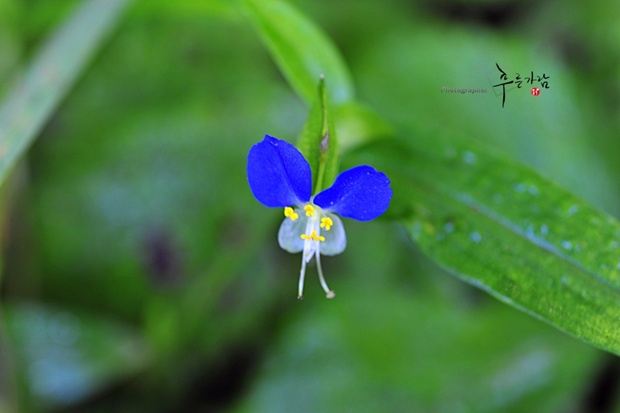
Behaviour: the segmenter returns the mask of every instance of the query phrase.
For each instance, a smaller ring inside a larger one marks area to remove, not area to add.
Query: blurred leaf
[[[454,137],[450,140],[432,133],[408,146],[389,140],[363,152],[363,159],[385,171],[392,180],[395,194],[391,211],[393,217],[401,215],[410,234],[427,254],[450,271],[503,301],[605,350],[620,354],[620,331],[616,328],[620,313],[620,224],[612,218],[596,210],[585,202],[523,166],[492,154],[471,142],[466,143]]]
[[[41,44],[44,40],[51,32],[54,27],[60,27],[62,21],[68,17],[84,0],[67,0],[60,2],[53,0],[39,0],[34,4],[29,4],[22,2],[22,9],[20,12],[20,28],[24,41],[24,45],[32,47]]]
[[[21,44],[17,29],[19,9],[18,5],[12,0],[0,0],[0,98],[5,94],[7,81],[16,70],[21,52]],[[7,251],[9,228],[13,223],[9,216],[15,191],[18,186],[14,181],[9,180],[0,184],[0,234],[2,234],[2,241],[0,241],[0,245],[3,251]],[[4,271],[5,257],[0,255],[0,285],[2,285],[2,278]],[[2,372],[0,368],[0,394],[1,392]]]
[[[4,314],[1,307],[0,309],[0,413],[18,411],[15,407],[17,398],[15,392],[16,385],[15,368],[15,364],[8,343]]]
[[[584,74],[583,91],[576,86],[579,75],[573,63],[556,58],[564,52],[558,49],[557,32],[545,24],[543,32],[526,30],[494,32],[474,25],[440,24],[420,16],[410,16],[417,20],[407,25],[382,25],[373,32],[355,32],[351,36],[364,34],[373,40],[365,44],[365,53],[356,61],[355,72],[359,92],[377,112],[383,115],[400,130],[415,130],[421,126],[435,128],[449,135],[467,136],[470,140],[500,148],[511,157],[523,161],[595,205],[616,216],[620,216],[619,187],[616,177],[620,176],[620,140],[616,112],[611,119],[603,116],[611,110],[596,88],[592,87],[592,73]],[[502,108],[502,93],[499,87],[493,88],[499,78],[496,62],[514,79],[515,72],[540,74],[545,73],[550,76],[550,88],[534,99],[527,87],[506,89],[506,107]],[[486,88],[486,93],[467,94],[442,92],[442,88]],[[407,140],[425,139],[420,133],[412,133],[402,137]],[[614,96],[607,81],[609,96]],[[548,20],[539,16],[539,23]],[[561,18],[557,23],[566,26]],[[604,54],[605,65],[609,56]]]
[[[234,37],[224,42],[210,42],[230,32],[230,23],[214,19],[205,24],[204,18],[176,20],[130,13],[91,68],[57,113],[29,154],[33,190],[32,201],[39,262],[45,273],[38,278],[38,291],[48,299],[106,311],[134,321],[142,314],[147,299],[157,291],[190,288],[195,278],[211,276],[204,271],[222,255],[221,250],[233,245],[254,229],[247,218],[261,208],[248,189],[245,168],[247,151],[267,130],[279,137],[297,134],[306,111],[287,85],[272,76],[273,67],[260,65],[248,73],[246,69],[254,63],[252,40],[256,35],[243,20]],[[240,275],[225,270],[223,283],[231,282]],[[196,291],[202,301],[211,301],[210,293]],[[159,265],[162,255],[167,256],[174,265]],[[204,321],[201,314],[192,312],[191,317]],[[264,110],[276,115],[266,120]],[[268,239],[277,247],[276,237]]]
[[[504,412],[554,413],[569,411],[581,401],[581,379],[590,376],[600,353],[541,324],[501,304],[490,301],[473,308],[461,308],[444,298],[411,293],[376,283],[359,285],[353,279],[335,301],[313,303],[313,311],[303,308],[292,317],[266,359],[248,396],[234,412],[408,412],[465,413]]]
[[[334,181],[338,171],[338,143],[330,108],[329,99],[324,80],[321,76],[315,96],[314,101],[306,122],[302,130],[299,140],[298,147],[310,164],[312,172],[312,181],[314,185],[313,192],[315,194],[327,187]]]
[[[8,80],[15,71],[21,52],[21,46],[18,23],[19,7],[17,3],[13,0],[0,0],[0,99],[4,94],[7,87]]]
[[[173,2],[166,0],[151,0],[147,2],[138,2],[131,13],[146,14],[156,14],[162,17],[170,18],[171,16],[194,17],[204,18],[205,17],[217,17],[230,20],[235,20],[242,17],[239,12],[239,8],[236,1],[226,0],[211,0],[207,1],[197,0],[189,0]]]
[[[338,121],[337,125],[339,148],[344,152],[355,147],[370,143],[375,140],[393,136],[395,135],[395,130],[388,122],[379,116],[373,111],[358,102],[352,101],[339,106],[335,108],[336,117]]]
[[[53,111],[76,79],[94,52],[104,36],[111,28],[121,11],[127,0],[91,0],[84,3],[50,38],[44,47],[36,57],[21,80],[9,91],[3,104],[0,108],[0,183],[5,179],[9,171],[32,142]]]
[[[310,20],[286,2],[281,0],[246,0],[244,3],[247,14],[256,27],[263,41],[282,72],[298,95],[310,106],[314,100],[317,82],[320,76],[324,75],[329,94],[335,104],[340,104],[353,98],[353,88],[349,73],[343,60],[332,41]]]
[[[25,372],[28,387],[35,404],[47,407],[68,405],[91,395],[113,381],[135,374],[145,366],[149,356],[148,349],[134,331],[108,320],[60,308],[35,304],[7,304],[5,310],[7,329],[21,370]]]

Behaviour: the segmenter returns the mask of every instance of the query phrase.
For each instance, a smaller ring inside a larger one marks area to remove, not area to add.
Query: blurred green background
[[[265,208],[252,198],[245,177],[246,152],[267,133],[294,143],[308,110],[286,83],[235,1],[133,0],[99,49],[2,187],[3,278],[0,287],[0,412],[563,412],[620,412],[617,396],[620,373],[618,360],[499,302],[437,268],[420,253],[397,224],[384,219],[369,223],[345,222],[350,242],[345,254],[324,260],[324,271],[338,298],[326,301],[310,267],[304,301],[295,300],[300,257],[280,250],[275,239],[282,212]],[[333,38],[351,70],[360,100],[374,108],[410,140],[422,126],[467,136],[528,164],[610,214],[618,216],[620,61],[620,2],[471,0],[409,1],[344,0],[331,4],[302,0],[290,0]],[[3,95],[49,36],[81,2],[66,0],[0,0],[0,91]],[[548,73],[550,88],[534,99],[527,90],[510,90],[502,110],[496,62],[507,72]],[[487,94],[442,94],[441,87],[486,87]]]

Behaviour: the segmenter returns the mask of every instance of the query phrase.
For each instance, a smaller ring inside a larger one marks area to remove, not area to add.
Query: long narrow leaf
[[[326,187],[330,186],[334,181],[338,171],[338,143],[329,102],[329,99],[323,78],[321,78],[316,92],[314,102],[309,113],[308,118],[303,128],[299,138],[298,147],[310,164],[312,171],[312,180],[314,187],[314,193],[317,193]]]
[[[68,90],[73,84],[107,32],[118,18],[123,7],[129,0],[86,0],[62,25],[50,38],[34,59],[25,74],[8,93],[0,109],[0,183],[4,181],[9,171],[29,146]]]
[[[310,106],[314,100],[316,92],[316,85],[320,76],[324,75],[329,94],[335,104],[343,103],[353,98],[353,88],[351,79],[343,59],[330,39],[310,20],[286,2],[279,0],[246,0],[244,4],[250,19],[254,24],[275,61],[288,81],[302,99]]]
[[[496,156],[472,143],[435,136],[431,139],[416,140],[408,146],[398,141],[386,141],[363,152],[363,158],[388,173],[393,183],[395,196],[390,213],[404,219],[409,234],[429,256],[453,273],[505,302],[605,350],[620,354],[620,330],[617,326],[620,315],[620,223],[524,166]]]

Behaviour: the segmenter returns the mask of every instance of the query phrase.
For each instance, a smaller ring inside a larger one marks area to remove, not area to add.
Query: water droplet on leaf
[[[568,215],[573,216],[571,215],[575,215],[578,211],[579,209],[578,205],[573,204],[567,211]]]
[[[473,242],[477,243],[481,242],[482,238],[482,236],[477,232],[473,232],[470,234],[470,238]]]
[[[464,162],[471,165],[472,164],[476,163],[477,159],[477,158],[476,154],[470,151],[465,151],[463,154],[463,158]]]

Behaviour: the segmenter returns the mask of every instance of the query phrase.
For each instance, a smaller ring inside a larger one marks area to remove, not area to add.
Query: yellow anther
[[[325,241],[325,237],[317,235],[316,231],[314,230],[313,230],[310,235],[304,234],[301,235],[301,238],[305,240],[324,241]]]
[[[300,216],[290,207],[285,207],[284,212],[285,217],[289,217],[292,221],[295,221]]]
[[[320,227],[323,228],[327,231],[329,231],[331,227],[332,225],[333,227],[333,222],[331,218],[327,217],[323,217],[321,220],[321,222]]]
[[[304,207],[305,213],[306,211],[306,216],[314,216],[314,207],[311,205],[307,205]]]

